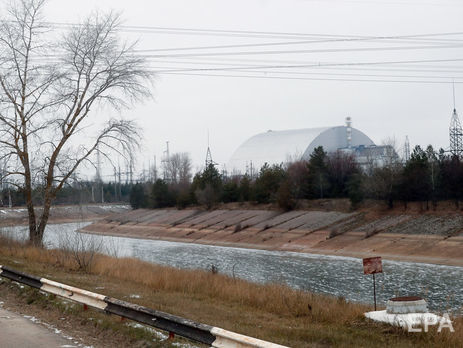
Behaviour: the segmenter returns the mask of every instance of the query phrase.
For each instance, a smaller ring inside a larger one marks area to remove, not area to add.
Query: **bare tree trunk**
[[[45,229],[46,226],[49,218],[49,215],[51,207],[52,200],[48,198],[44,201],[43,210],[40,220],[40,222],[37,228],[37,235],[41,242],[42,242]]]
[[[42,240],[37,234],[37,227],[36,216],[33,202],[32,197],[32,186],[30,173],[26,169],[25,182],[25,197],[28,214],[29,230],[29,239],[32,244],[37,245],[41,245]]]
[[[30,189],[26,189],[26,204],[28,213],[29,231],[29,239],[32,244],[36,245],[40,245],[41,243],[41,239],[42,238],[37,235],[37,230],[36,217],[33,203],[32,202],[32,196],[31,191]]]

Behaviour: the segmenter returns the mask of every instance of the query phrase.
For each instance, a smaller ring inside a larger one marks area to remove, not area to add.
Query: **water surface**
[[[48,248],[70,245],[85,244],[91,247],[102,247],[103,252],[122,257],[133,257],[158,264],[187,269],[210,269],[212,265],[218,268],[219,272],[260,283],[284,283],[294,288],[343,297],[350,301],[369,303],[373,303],[373,284],[371,275],[363,275],[362,260],[348,257],[319,255],[302,253],[260,250],[163,241],[83,234],[75,232],[89,223],[48,224],[43,240]],[[384,305],[386,300],[395,296],[420,295],[426,299],[431,310],[438,311],[452,311],[459,315],[463,314],[463,267],[383,260],[383,273],[376,275],[377,298],[380,305]],[[17,238],[27,238],[27,227],[19,226],[8,229],[8,233]]]

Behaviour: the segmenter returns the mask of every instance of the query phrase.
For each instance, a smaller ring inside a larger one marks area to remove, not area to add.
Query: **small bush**
[[[57,260],[59,264],[64,265],[69,264],[69,260],[71,260],[77,269],[87,273],[91,272],[94,265],[95,256],[99,253],[103,252],[103,239],[97,237],[89,234],[82,233],[76,232],[78,233],[60,233],[58,244],[60,250],[56,252]]]

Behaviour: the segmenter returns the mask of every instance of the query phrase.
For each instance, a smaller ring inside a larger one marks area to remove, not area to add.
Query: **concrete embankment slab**
[[[414,218],[410,215],[395,215],[389,216],[379,218],[367,223],[366,223],[355,230],[369,233],[367,232],[384,231],[394,228],[396,226],[402,224],[407,221]]]
[[[218,216],[222,215],[225,211],[223,210],[217,210],[213,211],[208,211],[202,212],[196,216],[195,216],[191,219],[187,219],[181,224],[177,226],[179,227],[191,227],[200,228],[210,224],[210,221]]]
[[[422,215],[402,214],[381,215],[371,218],[364,212],[349,213],[325,211],[295,211],[285,212],[262,210],[219,210],[211,211],[167,209],[163,210],[136,210],[120,214],[83,228],[91,232],[152,239],[160,239],[209,244],[225,245],[275,250],[282,250],[325,253],[360,257],[376,254],[408,258],[415,257],[422,262],[432,262],[431,259],[452,264],[463,264],[463,216],[456,214],[447,216],[427,214]],[[408,233],[411,231],[423,233]]]
[[[387,232],[391,233],[410,234],[435,234],[445,236],[452,235],[462,230],[463,226],[463,215],[456,215],[441,216],[423,215],[414,217],[402,223],[397,224],[387,229]]]
[[[325,231],[321,230],[322,231],[318,231],[306,233],[301,237],[291,241],[291,243],[286,243],[282,245],[282,250],[294,251],[307,252],[315,247],[327,239],[330,233],[329,231]]]
[[[305,212],[303,211],[292,211],[290,212],[282,213],[271,218],[267,220],[261,222],[252,227],[259,230],[266,230],[271,228],[275,228],[278,226],[288,222],[305,214]]]

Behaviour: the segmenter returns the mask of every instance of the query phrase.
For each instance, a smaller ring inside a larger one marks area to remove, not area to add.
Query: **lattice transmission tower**
[[[210,167],[208,166],[216,166],[217,164],[217,163],[213,161],[211,152],[209,142],[209,132],[208,130],[207,137],[207,145],[208,145],[206,154],[205,165],[206,169]]]
[[[455,87],[453,83],[453,106],[454,104],[453,112],[449,129],[450,145],[450,153],[454,156],[461,158],[463,158],[463,132],[461,124],[456,110],[455,101]]]
[[[205,165],[207,169],[210,165],[215,166],[217,165],[217,163],[213,161],[211,151],[209,146],[208,145],[206,156]]]
[[[463,132],[461,123],[455,108],[453,112],[449,130],[450,142],[450,151],[453,156],[458,156],[459,158],[463,158]]]

